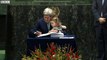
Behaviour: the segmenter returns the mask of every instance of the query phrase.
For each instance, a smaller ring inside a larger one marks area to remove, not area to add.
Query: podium
[[[27,38],[27,55],[30,55],[31,51],[35,51],[35,49],[40,47],[42,51],[45,51],[47,47],[47,43],[48,44],[52,42],[53,42],[58,45],[64,47],[62,46],[68,45],[74,49],[74,52],[77,50],[76,41],[75,42],[76,39],[74,35],[69,35],[71,36],[59,37],[61,38],[53,37],[55,38],[50,37],[46,37],[32,38]]]

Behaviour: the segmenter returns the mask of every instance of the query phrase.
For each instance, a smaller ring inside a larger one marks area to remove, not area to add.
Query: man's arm
[[[31,34],[35,36],[42,34],[43,33],[39,31],[40,27],[40,21],[37,22],[37,24],[36,22],[34,26],[31,30]]]

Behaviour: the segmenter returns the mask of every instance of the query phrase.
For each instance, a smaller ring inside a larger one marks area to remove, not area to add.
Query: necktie
[[[48,30],[50,30],[50,23],[47,23]]]

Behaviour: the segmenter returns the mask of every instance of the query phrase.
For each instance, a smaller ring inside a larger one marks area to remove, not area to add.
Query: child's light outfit
[[[58,33],[53,33],[52,32],[51,37],[64,37],[64,34],[60,31],[62,31],[62,28],[60,27],[53,27],[53,30],[58,30]]]

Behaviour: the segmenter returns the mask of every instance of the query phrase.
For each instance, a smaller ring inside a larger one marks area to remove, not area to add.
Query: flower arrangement
[[[36,51],[32,51],[31,56],[31,57],[24,55],[23,56],[22,60],[81,60],[81,55],[78,54],[78,52],[73,53],[73,49],[69,47],[64,46],[66,47],[61,47],[54,44],[54,42],[53,42],[49,44],[48,47],[45,52],[42,52],[40,48],[35,50]]]

